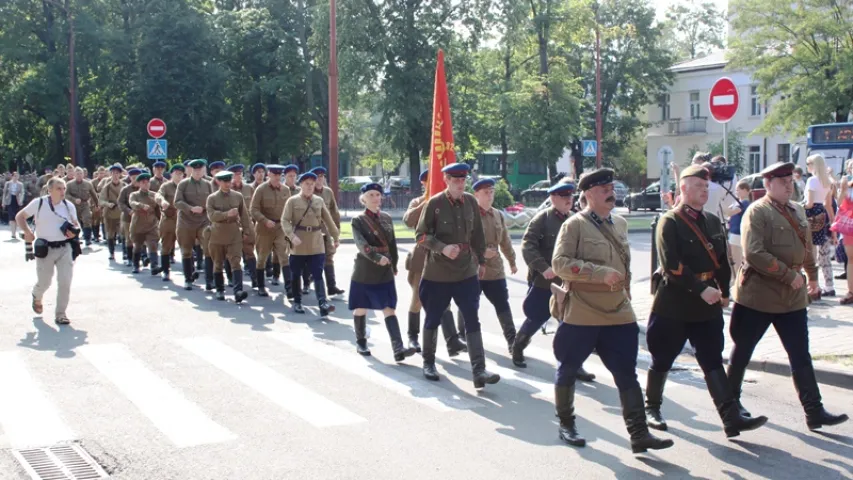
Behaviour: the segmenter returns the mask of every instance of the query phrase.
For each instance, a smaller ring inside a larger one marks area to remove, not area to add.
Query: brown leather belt
[[[699,273],[695,275],[698,280],[702,281],[706,281],[711,280],[715,278],[715,272],[705,272],[703,273]]]
[[[317,226],[316,227],[312,226],[298,226],[294,229],[298,231],[313,232],[319,232],[321,231],[321,227]]]
[[[602,283],[590,283],[574,282],[569,285],[569,290],[573,291],[588,292],[617,292],[623,290],[625,286],[624,282],[617,283],[612,286]]]

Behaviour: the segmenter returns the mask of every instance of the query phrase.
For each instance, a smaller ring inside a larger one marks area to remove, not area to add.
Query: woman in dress
[[[395,311],[397,302],[395,279],[397,272],[398,254],[392,219],[388,214],[380,211],[384,188],[376,182],[362,186],[360,200],[366,210],[351,220],[353,238],[358,250],[352,275],[349,296],[349,309],[353,311],[358,353],[368,357],[371,353],[367,346],[366,331],[366,317],[368,310],[382,310],[385,317],[385,324],[390,336],[395,360],[399,362],[415,353],[416,349],[404,347],[399,324]]]
[[[819,295],[827,297],[835,296],[834,283],[834,277],[831,263],[832,247],[837,241],[835,232],[831,232],[829,228],[834,219],[834,213],[831,208],[832,202],[832,181],[824,159],[820,154],[808,156],[806,162],[808,170],[812,175],[806,182],[805,201],[806,215],[811,226],[812,236],[817,264],[824,278],[824,287]]]
[[[6,210],[8,214],[9,222],[11,233],[11,238],[15,240],[17,225],[14,219],[20,209],[24,205],[24,200],[25,192],[23,184],[19,180],[19,176],[18,172],[13,172],[11,179],[5,183],[3,190],[2,197],[3,206]]]
[[[833,233],[843,236],[843,243],[845,270],[845,276],[848,286],[848,294],[839,302],[843,305],[853,304],[853,266],[849,261],[853,253],[853,235],[853,174],[849,173],[842,177],[838,190],[838,194],[837,199],[839,206],[838,212],[831,228]],[[848,173],[851,163],[853,160],[848,160]]]

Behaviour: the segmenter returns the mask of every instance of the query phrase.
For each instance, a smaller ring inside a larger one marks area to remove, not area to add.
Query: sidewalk
[[[848,292],[846,280],[835,280],[836,297],[823,299],[809,306],[809,342],[812,357],[853,355],[853,306],[843,306],[838,303]],[[775,330],[771,326],[756,348],[749,369],[790,376],[790,369],[787,355]],[[853,369],[833,362],[813,360],[818,379],[822,383],[849,389],[853,389]],[[645,335],[649,313],[652,301],[647,282],[634,285],[632,302],[636,312],[642,334]],[[728,328],[730,309],[725,312],[726,325],[725,330],[726,341],[723,356],[727,363],[733,345]],[[693,350],[689,343],[683,353],[693,354]],[[842,266],[834,264],[836,274],[841,274]]]

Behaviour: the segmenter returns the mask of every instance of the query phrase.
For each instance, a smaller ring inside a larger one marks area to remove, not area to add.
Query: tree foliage
[[[688,60],[707,55],[713,51],[721,49],[725,47],[727,21],[726,12],[718,10],[714,3],[708,1],[690,0],[686,2],[673,4],[666,10],[666,21],[662,27],[665,33],[662,39],[678,60]]]

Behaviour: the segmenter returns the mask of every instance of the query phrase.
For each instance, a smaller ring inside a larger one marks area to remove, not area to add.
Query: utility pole
[[[78,144],[77,140],[76,115],[77,106],[76,93],[75,45],[76,41],[75,36],[73,18],[71,11],[70,0],[65,0],[65,5],[61,4],[56,0],[45,0],[49,3],[60,9],[66,14],[69,30],[69,102],[70,106],[69,129],[69,140],[71,161],[73,165],[78,166],[78,157],[77,153]]]
[[[596,68],[595,72],[596,94],[596,139],[597,143],[596,160],[596,168],[601,168],[602,164],[602,122],[601,99],[601,61],[600,38],[599,7],[599,3],[595,3],[595,42]]]
[[[329,176],[328,174],[329,185],[337,199],[338,196],[338,179],[339,175],[338,170],[339,165],[338,160],[338,82],[337,55],[336,12],[336,0],[330,0],[330,51],[329,74]]]

